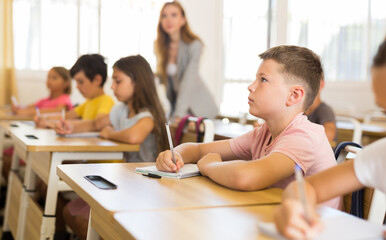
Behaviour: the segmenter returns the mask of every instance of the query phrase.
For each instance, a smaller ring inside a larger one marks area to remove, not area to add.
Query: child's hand
[[[100,137],[108,139],[111,132],[115,131],[114,130],[111,126],[107,126],[105,127],[104,127],[101,131],[99,135],[100,135]]]
[[[62,134],[63,135],[72,133],[74,129],[74,127],[72,123],[68,121],[63,120],[59,120],[55,125],[55,130],[58,134]]]
[[[208,175],[205,173],[208,166],[212,163],[218,162],[222,162],[221,156],[217,153],[208,153],[208,154],[201,158],[197,163],[198,168],[203,176],[204,176]]]
[[[20,109],[20,106],[17,106],[12,104],[11,109],[14,114],[17,114]]]
[[[156,166],[158,170],[168,172],[176,172],[184,166],[184,162],[181,156],[178,152],[174,151],[175,161],[176,159],[176,164],[173,163],[172,153],[170,150],[166,150],[168,151],[161,152],[158,156],[156,160]]]
[[[304,208],[300,201],[296,199],[287,199],[275,210],[275,223],[278,231],[286,237],[290,239],[313,239],[316,237],[317,233],[321,231],[323,227],[315,208],[309,208],[310,219],[311,223],[308,223],[305,218],[304,212]]]
[[[45,118],[41,117],[38,117],[36,114],[33,119],[33,120],[35,123],[36,127],[41,128],[45,128],[47,124],[46,125],[46,121]]]

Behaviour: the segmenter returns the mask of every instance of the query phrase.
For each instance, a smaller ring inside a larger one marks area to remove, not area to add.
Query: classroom
[[[382,0],[167,0],[0,0],[0,239],[34,240],[133,239],[384,239],[386,235],[386,79],[386,14],[386,2]]]

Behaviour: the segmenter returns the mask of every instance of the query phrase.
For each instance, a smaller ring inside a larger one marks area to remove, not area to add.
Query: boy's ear
[[[100,86],[102,82],[102,76],[100,74],[96,74],[94,77],[93,81],[92,82],[96,84],[98,86]]]
[[[320,84],[320,89],[318,90],[322,90],[324,88],[325,84],[325,80],[323,79],[321,79]]]
[[[305,96],[305,92],[303,86],[298,85],[296,86],[292,86],[290,89],[290,94],[286,102],[287,106],[291,106],[296,104],[300,102],[303,102],[303,100]]]

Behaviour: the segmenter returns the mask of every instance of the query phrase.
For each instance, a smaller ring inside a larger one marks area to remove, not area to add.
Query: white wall
[[[332,106],[337,114],[363,114],[368,112],[373,111],[378,109],[374,101],[374,96],[372,91],[372,87],[370,81],[366,82],[326,82],[326,83],[321,96],[322,100]]]
[[[213,0],[209,1],[205,0],[180,0],[185,10],[187,19],[192,30],[195,33],[203,40],[204,44],[203,53],[200,64],[200,72],[204,80],[214,96],[219,107],[222,93],[222,84],[223,80],[222,75],[222,54],[221,56],[222,48],[222,0]]]

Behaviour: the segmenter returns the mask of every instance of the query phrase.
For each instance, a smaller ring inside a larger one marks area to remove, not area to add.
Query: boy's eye
[[[267,82],[267,79],[263,78],[261,78],[261,82]]]
[[[116,84],[120,84],[122,82],[117,80],[116,81],[115,80]]]

